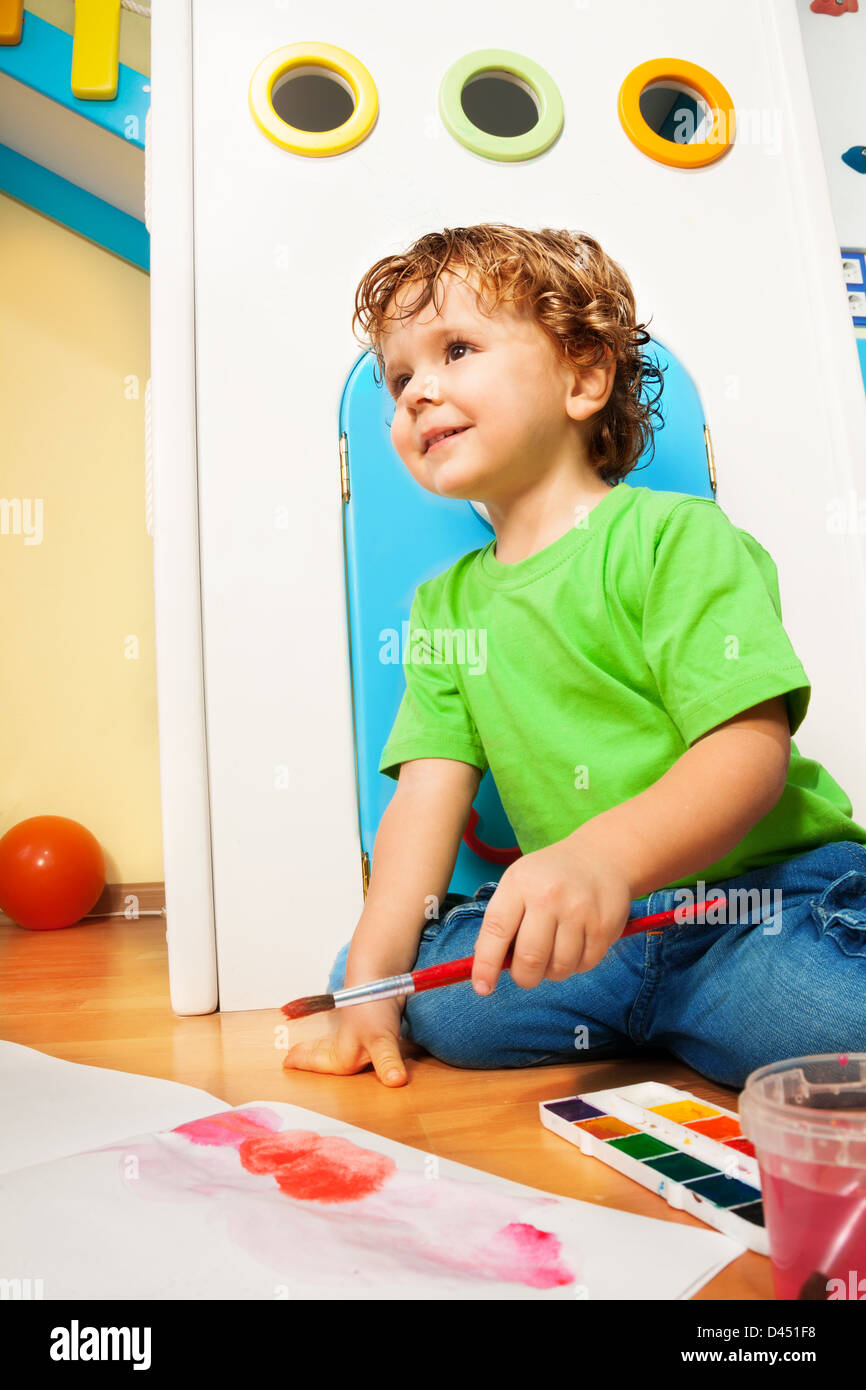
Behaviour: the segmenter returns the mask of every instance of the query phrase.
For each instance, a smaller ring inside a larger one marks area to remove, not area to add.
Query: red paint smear
[[[380,1189],[396,1171],[396,1162],[383,1154],[359,1147],[346,1138],[322,1136],[310,1131],[287,1130],[265,1138],[247,1138],[240,1145],[239,1154],[242,1165],[248,1172],[259,1174],[272,1173],[281,1191],[288,1196],[302,1200],[332,1203],[356,1201]]]
[[[224,1111],[180,1126],[173,1130],[193,1143],[211,1147],[232,1147],[237,1150],[242,1167],[251,1174],[272,1174],[280,1191],[291,1198],[325,1204],[355,1202],[380,1190],[397,1173],[397,1165],[385,1155],[361,1147],[342,1137],[330,1137],[306,1130],[278,1130],[281,1118],[268,1108],[251,1106],[242,1111]],[[410,1255],[420,1254],[447,1269],[458,1269],[482,1279],[492,1278],[521,1283],[541,1290],[573,1283],[575,1275],[562,1262],[562,1244],[556,1236],[529,1223],[509,1223],[481,1244],[471,1238],[461,1242],[459,1226],[443,1245],[437,1240],[431,1246],[420,1231],[409,1236],[405,1246]],[[367,1227],[385,1215],[386,1228],[395,1219],[385,1195],[385,1208],[368,1207]],[[219,1184],[213,1189],[198,1188],[210,1195],[219,1190]]]
[[[264,1108],[251,1107],[247,1109],[222,1112],[177,1126],[172,1132],[181,1134],[192,1142],[209,1146],[226,1145],[237,1147],[246,1139],[279,1130],[280,1118],[274,1112]]]
[[[485,1256],[493,1255],[495,1272],[501,1278],[526,1284],[541,1289],[559,1286],[573,1282],[573,1275],[561,1261],[561,1241],[551,1233],[542,1231],[528,1223],[511,1223],[498,1232],[481,1253]]]

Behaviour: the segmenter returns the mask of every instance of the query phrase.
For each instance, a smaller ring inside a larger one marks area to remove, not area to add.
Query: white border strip
[[[821,479],[831,477],[861,499],[866,481],[862,442],[866,435],[866,399],[840,266],[841,245],[835,223],[807,65],[801,25],[795,0],[774,0],[770,9],[761,11],[769,35],[768,52],[777,57],[779,86],[787,101],[786,123],[795,136],[786,149],[792,188],[792,231],[800,231],[804,289],[811,299],[809,321],[819,336],[820,359],[826,364],[824,408],[827,436],[827,458],[815,460],[815,476],[804,492],[804,505],[813,505],[821,496]],[[866,689],[866,564],[861,536],[851,533],[837,537],[845,551],[850,582],[850,621],[860,633],[859,641],[852,632],[859,668],[859,689]],[[854,818],[862,822],[866,808],[852,796]]]
[[[195,329],[194,304],[192,54],[190,0],[176,0],[174,4],[156,6],[152,20],[151,200],[151,346],[155,617],[163,847],[171,1007],[179,1014],[213,1013],[218,1003],[203,669],[195,405]]]

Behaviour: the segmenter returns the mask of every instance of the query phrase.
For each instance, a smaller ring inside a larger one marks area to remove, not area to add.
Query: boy
[[[660,373],[639,351],[648,341],[627,276],[589,235],[484,224],[434,233],[370,268],[355,301],[395,404],[391,440],[415,481],[435,494],[485,503],[496,539],[417,587],[409,625],[413,638],[438,628],[486,634],[485,670],[414,658],[405,667],[407,688],[378,768],[399,782],[377,832],[369,891],[354,936],[335,961],[329,991],[475,953],[472,983],[324,1015],[318,1040],[294,1043],[284,1065],[344,1074],[372,1066],[386,1086],[407,1081],[398,1041],[402,1034],[452,1065],[479,1068],[527,1066],[664,1047],[713,1080],[738,1088],[755,1067],[787,1055],[866,1049],[866,837],[841,786],[790,742],[806,713],[811,686],[783,628],[775,565],[755,539],[732,524],[716,502],[625,483],[650,438],[658,399],[644,390]],[[443,902],[479,781],[488,765],[523,854],[501,877],[430,921]],[[621,938],[628,919],[725,894],[725,908],[705,919]],[[499,971],[513,941],[511,971]]]

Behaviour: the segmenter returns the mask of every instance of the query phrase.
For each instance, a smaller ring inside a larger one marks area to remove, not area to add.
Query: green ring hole
[[[447,70],[439,89],[439,110],[442,121],[452,136],[472,152],[489,159],[507,162],[534,158],[552,145],[562,130],[564,113],[561,95],[551,76],[531,59],[511,51],[491,49],[475,51],[460,58]],[[495,133],[481,128],[467,113],[467,108],[480,120],[489,121]],[[530,127],[531,114],[530,101],[537,111],[537,119]],[[511,94],[504,90],[503,83],[514,88]],[[503,130],[515,130],[513,134],[497,133]]]

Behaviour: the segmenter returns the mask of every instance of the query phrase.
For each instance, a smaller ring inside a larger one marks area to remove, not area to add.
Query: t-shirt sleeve
[[[782,624],[776,567],[768,553],[732,523],[715,501],[694,498],[674,507],[656,541],[654,563],[646,594],[643,619],[643,649],[667,711],[688,746],[710,730],[759,703],[785,694],[791,734],[795,733],[806,715],[812,686]]]
[[[402,762],[420,758],[443,758],[466,762],[486,772],[488,763],[477,729],[457,683],[451,663],[443,661],[441,650],[437,653],[430,626],[426,618],[424,601],[419,588],[413,600],[409,622],[409,648],[404,657],[405,689],[395,720],[380,759],[378,771],[397,780]]]

